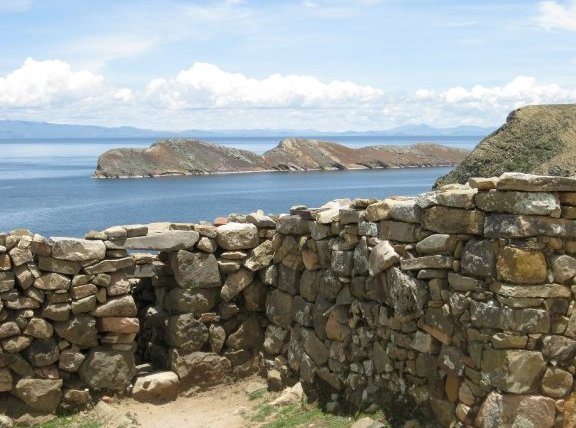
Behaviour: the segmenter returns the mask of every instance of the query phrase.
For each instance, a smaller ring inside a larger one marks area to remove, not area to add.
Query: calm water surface
[[[26,228],[46,236],[81,236],[90,229],[100,230],[112,225],[162,221],[189,222],[208,220],[234,212],[247,213],[260,208],[270,213],[287,212],[292,205],[301,204],[313,207],[337,198],[372,197],[382,198],[393,195],[413,195],[428,190],[438,177],[447,173],[450,168],[375,170],[296,173],[268,173],[146,179],[96,180],[91,178],[98,155],[108,149],[118,147],[148,147],[155,139],[134,139],[100,140],[87,139],[83,140],[0,140],[0,231],[7,231],[17,228]],[[473,148],[480,138],[475,137],[324,137],[324,139],[356,147],[378,144],[410,144],[423,141],[438,142],[456,147]],[[261,153],[275,146],[280,138],[230,138],[202,139]]]

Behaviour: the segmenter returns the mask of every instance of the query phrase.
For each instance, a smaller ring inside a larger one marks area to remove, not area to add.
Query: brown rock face
[[[448,165],[455,165],[466,156],[467,151],[433,144],[420,144],[408,146],[376,146],[354,149],[339,144],[316,140],[298,139],[285,139],[275,148],[261,156],[251,152],[193,140],[179,139],[168,139],[156,143],[147,149],[128,149],[120,148],[107,151],[99,157],[94,177],[99,178],[150,177],[172,175],[201,175],[205,174],[269,171],[340,170],[404,167],[422,167]]]

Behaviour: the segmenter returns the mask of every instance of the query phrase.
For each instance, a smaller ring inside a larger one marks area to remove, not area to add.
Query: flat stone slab
[[[127,238],[124,244],[118,247],[126,249],[137,250],[174,251],[184,249],[189,249],[193,247],[199,239],[199,233],[195,231],[178,231],[170,231],[150,234],[146,236]]]
[[[508,172],[501,175],[497,184],[497,189],[502,190],[535,191],[533,192],[572,192],[576,191],[576,178],[570,177],[547,176],[510,172]]]

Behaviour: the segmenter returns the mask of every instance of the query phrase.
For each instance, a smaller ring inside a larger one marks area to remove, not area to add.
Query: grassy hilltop
[[[503,126],[482,140],[476,148],[449,174],[438,179],[436,186],[452,183],[464,183],[471,177],[480,176],[484,177],[497,176],[509,171],[561,176],[576,175],[576,104],[565,105],[537,105],[524,107],[511,112]]]

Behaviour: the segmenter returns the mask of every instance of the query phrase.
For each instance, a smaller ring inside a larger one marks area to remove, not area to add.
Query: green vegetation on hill
[[[570,176],[576,174],[576,103],[565,105],[551,105],[529,106],[518,109],[510,113],[504,125],[481,141],[479,145],[451,172],[437,181],[436,186],[452,183],[464,183],[471,177],[483,177],[498,176],[505,172],[518,172],[562,176]]]

